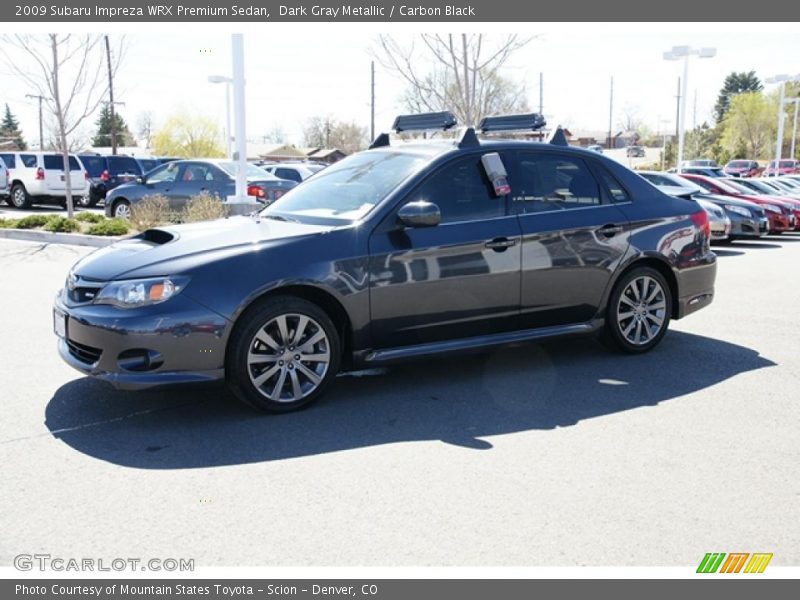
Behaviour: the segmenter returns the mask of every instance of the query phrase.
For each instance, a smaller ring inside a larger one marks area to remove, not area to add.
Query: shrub
[[[88,228],[87,233],[92,235],[107,236],[117,236],[127,234],[130,228],[130,223],[123,219],[116,218],[114,219],[106,220],[92,225]]]
[[[142,231],[166,223],[170,220],[169,201],[165,196],[158,194],[145,196],[140,202],[132,205],[130,221],[133,226],[138,230]]]
[[[79,213],[74,217],[76,221],[87,223],[99,223],[105,220],[104,216],[98,213],[85,211]]]
[[[61,232],[70,233],[80,231],[81,228],[79,223],[73,219],[71,219],[61,216],[56,216],[56,217],[49,219],[47,223],[43,226],[45,230],[53,232]]]
[[[181,216],[181,221],[186,223],[219,219],[227,216],[227,208],[218,197],[204,192],[189,199],[185,207]]]
[[[0,218],[0,228],[5,229],[13,229],[17,227],[18,220],[12,219]]]
[[[49,222],[58,219],[63,219],[63,217],[56,215],[51,215],[38,214],[34,215],[29,215],[18,220],[16,224],[16,228],[21,229],[33,229],[47,225]]]

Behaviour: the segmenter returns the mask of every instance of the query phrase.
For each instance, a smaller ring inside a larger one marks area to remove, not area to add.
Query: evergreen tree
[[[26,150],[27,146],[19,128],[19,123],[15,116],[12,113],[8,104],[6,103],[3,117],[0,123],[0,141],[12,141],[16,144],[16,149],[22,150]]]
[[[105,104],[101,110],[96,123],[97,127],[97,131],[92,141],[92,145],[96,147],[109,147],[112,145],[111,134],[111,112],[108,104]],[[116,125],[117,146],[130,146],[134,145],[135,141],[123,117],[116,111],[113,118]]]
[[[746,72],[732,72],[726,78],[715,105],[715,118],[718,124],[723,121],[730,106],[731,98],[738,94],[746,92],[759,92],[763,90],[763,85],[753,70]]]

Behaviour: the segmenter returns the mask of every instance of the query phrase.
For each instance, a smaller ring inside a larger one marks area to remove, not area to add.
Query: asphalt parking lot
[[[674,324],[661,346],[643,357],[614,356],[593,340],[573,340],[505,349],[476,357],[436,360],[343,377],[324,399],[307,411],[281,416],[260,416],[241,406],[221,388],[124,393],[81,376],[59,360],[52,331],[51,300],[72,263],[91,249],[0,240],[4,417],[0,422],[3,500],[0,504],[0,566],[22,552],[71,557],[193,557],[198,565],[589,565],[696,566],[706,552],[773,552],[772,566],[800,563],[800,443],[799,287],[800,234],[720,247],[716,302],[710,308]]]

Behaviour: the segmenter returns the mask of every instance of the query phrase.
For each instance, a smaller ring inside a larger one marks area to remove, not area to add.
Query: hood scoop
[[[174,240],[177,236],[175,234],[163,229],[149,229],[133,238],[152,243],[156,245],[162,245]]]

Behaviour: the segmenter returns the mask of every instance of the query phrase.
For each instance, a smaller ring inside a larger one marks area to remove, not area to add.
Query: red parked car
[[[746,193],[753,193],[768,196],[787,203],[791,205],[793,209],[795,217],[795,231],[800,230],[800,199],[791,196],[776,189],[771,185],[774,180],[752,179],[744,180],[740,179],[730,183],[744,189]]]
[[[780,159],[778,167],[776,171],[776,161],[774,160],[770,161],[763,173],[764,176],[787,175],[800,174],[800,161],[793,159]]]
[[[729,176],[734,177],[751,177],[756,176],[762,172],[757,161],[749,160],[730,160],[722,170]]]
[[[720,195],[733,197],[760,205],[765,211],[769,224],[769,234],[779,234],[785,231],[793,230],[795,226],[795,215],[792,206],[776,198],[758,194],[754,192],[747,193],[741,188],[735,186],[729,181],[722,179],[690,174],[681,174],[681,176],[693,182],[710,193]]]

